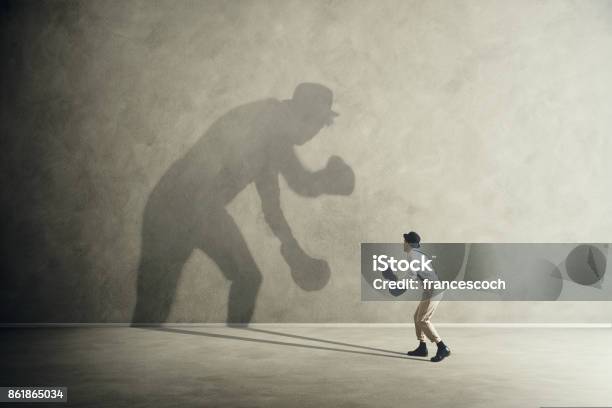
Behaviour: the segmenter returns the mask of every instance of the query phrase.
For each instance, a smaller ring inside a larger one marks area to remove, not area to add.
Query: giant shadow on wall
[[[329,281],[330,272],[328,262],[308,256],[294,237],[282,211],[280,201],[279,174],[283,175],[291,189],[303,196],[314,197],[324,194],[350,195],[353,191],[355,179],[352,169],[338,156],[331,157],[324,169],[312,172],[304,168],[294,151],[294,146],[306,143],[325,126],[331,124],[337,114],[331,110],[333,95],[330,89],[318,84],[304,83],[296,87],[291,100],[266,99],[246,104],[233,109],[215,121],[199,141],[163,175],[148,198],[143,217],[141,254],[137,284],[137,301],[132,318],[133,323],[161,323],[166,321],[174,299],[178,279],[186,261],[195,248],[208,254],[231,284],[229,293],[227,323],[248,323],[252,318],[262,275],[247,246],[238,226],[225,207],[247,185],[254,183],[259,194],[265,219],[281,243],[281,253],[290,267],[293,279],[303,290],[319,290]]]

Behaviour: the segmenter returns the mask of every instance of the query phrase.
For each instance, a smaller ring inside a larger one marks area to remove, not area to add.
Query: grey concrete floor
[[[349,407],[469,407],[612,406],[612,329],[441,328],[440,332],[454,352],[450,358],[437,365],[425,359],[409,359],[402,354],[415,344],[411,328],[375,327],[309,327],[281,326],[258,328],[190,327],[157,329],[130,328],[126,327],[1,329],[2,385],[64,385],[68,387],[69,406],[132,407],[226,406],[231,407]]]

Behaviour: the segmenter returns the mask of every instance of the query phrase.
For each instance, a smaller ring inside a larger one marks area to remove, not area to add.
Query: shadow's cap
[[[415,247],[420,247],[420,244],[421,238],[416,232],[412,231],[408,233],[403,234],[404,239],[406,243],[413,244],[417,246]]]
[[[321,113],[333,118],[334,117],[339,116],[339,114],[331,109],[333,101],[333,92],[328,88],[320,84],[314,83],[300,83],[293,92],[292,101],[298,108],[304,111]]]

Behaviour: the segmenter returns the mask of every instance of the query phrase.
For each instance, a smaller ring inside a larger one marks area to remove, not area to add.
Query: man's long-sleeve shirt
[[[408,273],[408,278],[414,280],[418,279],[422,281],[426,279],[430,281],[438,281],[439,277],[432,266],[430,270],[425,269],[427,268],[422,268],[418,271],[413,271],[410,269]],[[410,252],[407,255],[408,260],[411,262],[414,260],[418,260],[420,265],[422,265],[429,260],[428,264],[432,265],[431,261],[431,257],[429,255],[417,248],[412,248]]]

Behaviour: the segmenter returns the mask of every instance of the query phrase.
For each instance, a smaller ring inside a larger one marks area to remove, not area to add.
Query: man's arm
[[[328,160],[327,164],[323,169],[316,171],[310,171],[304,167],[294,151],[293,146],[287,149],[281,163],[280,170],[287,182],[290,188],[298,194],[309,197],[314,197],[324,194],[349,195],[353,192],[355,181],[355,176],[351,168],[338,156],[333,156]]]
[[[283,213],[280,202],[280,190],[278,178],[278,173],[271,171],[266,171],[255,180],[256,188],[260,197],[265,220],[275,234],[283,245],[292,246],[299,246],[293,235],[292,231]]]
[[[326,261],[313,258],[306,254],[295,238],[281,208],[280,201],[280,191],[277,171],[265,170],[255,181],[256,187],[261,199],[262,207],[266,221],[274,233],[281,242],[281,253],[291,270],[291,275],[295,282],[304,290],[319,290],[327,284],[331,272]]]
[[[321,173],[324,170],[315,171],[311,171],[305,168],[296,154],[293,147],[289,147],[286,151],[281,163],[282,163],[280,170],[291,189],[300,195],[308,197],[315,197],[323,194],[320,187]]]

